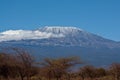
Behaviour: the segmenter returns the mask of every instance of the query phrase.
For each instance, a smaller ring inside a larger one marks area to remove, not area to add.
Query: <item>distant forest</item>
[[[79,57],[72,56],[74,57],[69,57],[53,58],[47,58],[47,57],[42,60],[39,61],[35,59],[35,57],[31,55],[27,51],[22,49],[14,48],[14,50],[13,48],[14,54],[7,53],[7,51],[5,52],[1,52],[0,55],[0,80],[120,80],[120,63],[115,63],[111,64],[108,68],[99,67],[95,67],[91,65],[78,66],[80,67],[76,70],[75,68],[76,66],[82,64],[80,65],[84,64],[84,60],[83,62]]]

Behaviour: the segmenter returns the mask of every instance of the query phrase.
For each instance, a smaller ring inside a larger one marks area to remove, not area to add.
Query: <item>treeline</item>
[[[110,67],[106,69],[102,68],[98,68],[89,65],[80,67],[77,71],[73,71],[75,70],[73,68],[78,64],[83,64],[80,59],[76,57],[61,58],[49,59],[51,58],[46,58],[41,62],[36,61],[34,57],[32,56],[27,52],[21,49],[15,49],[13,50],[17,53],[15,54],[0,53],[0,80],[120,80],[120,65],[119,63],[115,63],[110,66]]]

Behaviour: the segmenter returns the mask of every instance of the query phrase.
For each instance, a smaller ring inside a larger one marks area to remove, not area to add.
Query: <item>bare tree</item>
[[[15,59],[12,55],[4,53],[0,53],[0,62],[1,60],[0,65],[0,76],[1,74],[4,78],[15,77],[17,76],[17,74],[16,70],[14,70],[15,67],[14,62],[15,64]]]
[[[33,76],[37,73],[37,71],[35,67],[35,61],[33,57],[34,56],[32,56],[26,51],[22,49],[14,48],[14,52],[15,50],[17,54],[16,56],[16,60],[17,62],[16,63],[16,67],[19,74],[21,78],[21,80],[25,79],[23,78],[26,77],[27,77],[27,80],[30,80],[30,77]]]

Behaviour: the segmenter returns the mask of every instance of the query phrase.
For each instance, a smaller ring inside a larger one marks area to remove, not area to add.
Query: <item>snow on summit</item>
[[[67,27],[53,26],[46,26],[44,27],[39,29],[40,31],[45,32],[51,32],[57,34],[62,33],[63,34],[76,33],[84,30],[81,29],[76,27]]]
[[[111,40],[103,38],[104,37],[98,36],[96,35],[82,30],[76,27],[67,27],[51,26],[45,26],[47,27],[42,27],[36,30],[8,30],[0,33],[0,42],[5,41],[18,40],[22,40],[37,39],[35,40],[39,39],[45,39],[43,40],[42,41],[44,42],[36,42],[37,44],[48,45],[47,43],[49,43],[49,45],[53,45],[68,46],[68,45],[71,46],[97,46],[97,45],[100,46],[107,46],[111,48],[112,47],[117,46],[115,45],[119,46],[119,44]],[[41,40],[38,40],[40,41],[41,41]]]
[[[80,28],[74,27],[68,27],[54,26],[44,26],[46,27],[42,27],[36,30],[8,30],[0,33],[0,42],[3,41],[18,40],[33,39],[37,39],[52,38],[56,38],[65,37],[67,33],[68,34],[74,34],[78,33],[82,31]]]
[[[43,27],[37,30],[8,30],[0,33],[0,42],[4,41],[17,40],[33,39],[39,39],[50,38],[54,38],[65,37],[65,35],[63,34],[70,32],[68,33],[73,32],[75,31],[80,29],[79,28],[73,27]]]

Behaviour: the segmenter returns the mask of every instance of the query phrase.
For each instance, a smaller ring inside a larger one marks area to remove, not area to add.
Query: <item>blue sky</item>
[[[42,26],[74,26],[79,27],[87,31],[97,34],[106,38],[118,41],[120,41],[120,0],[0,0],[0,31],[4,31],[10,29],[36,29]]]

